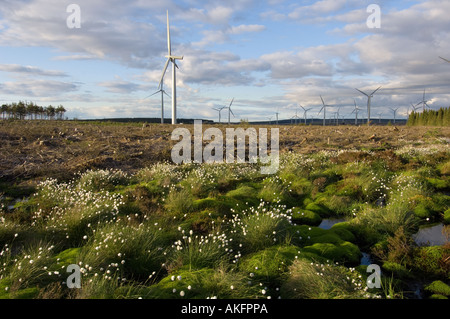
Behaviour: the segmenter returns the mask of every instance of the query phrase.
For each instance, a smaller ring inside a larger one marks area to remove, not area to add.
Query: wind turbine
[[[381,123],[381,117],[383,113],[378,113],[379,117],[379,123]]]
[[[304,116],[305,126],[307,123],[307,112],[313,108],[311,108],[305,109],[301,104],[300,106],[304,111]]]
[[[231,106],[234,100],[234,98],[233,98],[229,106],[225,108],[228,108],[228,124],[230,124],[230,113],[234,115],[232,116],[235,117],[235,116],[231,109]]]
[[[279,112],[278,111],[274,114],[276,114],[276,125],[278,125],[278,118]]]
[[[292,123],[292,119],[296,119],[294,120],[295,122],[296,125],[297,123],[297,119],[299,119],[301,118],[297,115],[298,111],[299,110],[296,110],[295,114],[292,118],[291,116],[291,125]]]
[[[221,111],[226,108],[224,105],[223,107],[215,108],[212,109],[215,110],[219,112],[219,123],[221,123]]]
[[[161,92],[161,124],[164,124],[164,94],[165,94],[169,97],[170,97],[165,91],[163,88],[163,82],[161,82],[160,87],[160,89],[147,97],[145,98],[148,98],[160,92]]]
[[[331,105],[326,105],[321,95],[320,94],[321,101],[322,99],[323,106],[318,113],[319,115],[323,109],[324,116],[323,121],[323,126],[327,125],[326,124],[326,107]]]
[[[337,112],[335,112],[336,121],[336,125],[339,125],[339,112],[340,108],[339,106]]]
[[[370,125],[370,122],[371,100],[373,96],[381,87],[381,86],[374,91],[370,94],[368,94],[356,88],[356,90],[368,97],[367,108],[368,115],[367,124]]]
[[[418,109],[420,108],[418,106],[413,104],[412,102],[411,105],[414,113],[415,111],[416,113],[417,108]]]
[[[183,56],[176,56],[172,55],[171,48],[170,26],[169,25],[169,15],[167,10],[167,35],[168,51],[168,55],[166,56],[167,60],[165,64],[159,85],[160,89],[162,89],[162,85],[165,73],[167,69],[170,61],[172,64],[172,124],[177,124],[176,99],[176,69],[179,66],[176,64],[176,60],[183,60]]]
[[[422,101],[421,101],[416,105],[418,105],[422,104],[423,108],[423,111],[425,111],[425,107],[426,105],[429,109],[431,107],[426,103],[429,102],[425,100],[425,88],[424,91]]]
[[[355,107],[351,114],[354,113],[355,113],[355,125],[357,125],[358,121],[358,111],[361,109],[356,105],[356,101],[354,98],[354,105]]]
[[[396,107],[398,108],[389,108],[393,111],[394,117],[394,125],[396,122],[396,116],[397,110],[400,108]]]

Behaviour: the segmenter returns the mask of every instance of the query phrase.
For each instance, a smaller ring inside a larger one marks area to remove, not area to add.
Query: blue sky
[[[349,1],[337,0],[307,1],[272,0],[263,1],[135,0],[90,1],[86,0],[0,0],[0,104],[21,100],[33,101],[41,105],[65,105],[68,118],[160,117],[160,95],[145,98],[156,91],[167,53],[166,34],[166,9],[170,15],[173,54],[185,56],[177,73],[177,95],[179,117],[217,119],[219,114],[211,108],[226,105],[234,98],[235,119],[266,120],[278,111],[281,118],[291,118],[298,109],[299,116],[304,116],[300,105],[313,109],[307,115],[320,118],[321,94],[329,106],[328,114],[331,118],[340,106],[340,116],[351,114],[355,100],[361,109],[359,117],[365,117],[366,98],[354,89],[372,91],[382,85],[372,101],[372,117],[392,118],[391,108],[399,108],[397,117],[405,117],[410,105],[421,101],[424,88],[429,107],[436,109],[450,106],[450,65],[437,57],[450,57],[450,1]],[[67,6],[72,3],[79,5],[81,16],[81,28],[67,28]],[[370,4],[377,4],[381,10],[381,28],[368,28],[366,21],[371,13],[366,10]],[[171,75],[169,71],[165,78],[165,88],[170,95]],[[165,118],[171,118],[170,99],[166,99]]]

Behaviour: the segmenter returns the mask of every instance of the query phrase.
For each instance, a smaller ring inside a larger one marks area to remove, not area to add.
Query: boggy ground
[[[171,133],[175,127],[171,125],[132,123],[65,121],[0,121],[0,183],[24,184],[49,177],[64,179],[70,178],[76,173],[90,169],[115,168],[131,173],[159,161],[170,160],[170,151],[175,142],[171,140]],[[358,150],[397,149],[406,145],[417,146],[438,143],[448,143],[450,139],[450,128],[393,126],[314,126],[293,125],[289,126],[280,126],[280,152],[292,151],[296,153],[309,154],[323,150],[337,150],[354,149]],[[176,127],[188,127],[193,134],[193,125],[177,125]],[[249,125],[232,125],[231,127],[249,127]],[[227,125],[214,125],[224,130]],[[203,125],[204,130],[212,125]]]
[[[410,298],[412,285],[419,285],[425,298],[445,298],[449,296],[450,245],[423,247],[414,244],[413,235],[419,227],[437,223],[450,224],[450,153],[448,128],[406,127],[324,127],[280,126],[280,170],[274,175],[261,175],[259,164],[175,165],[169,162],[172,126],[78,122],[2,122],[0,132],[3,140],[1,156],[0,245],[0,298],[337,298]],[[359,264],[363,251],[371,254],[373,262],[382,268],[381,288],[368,288],[366,266]],[[82,289],[69,290],[63,285],[68,264],[78,264],[82,273]],[[330,229],[317,227],[322,220],[330,217],[347,218]]]

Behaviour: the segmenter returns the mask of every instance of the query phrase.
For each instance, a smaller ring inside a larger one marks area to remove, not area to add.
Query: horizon
[[[308,113],[320,120],[321,95],[330,107],[328,121],[333,121],[332,115],[340,107],[339,114],[350,120],[355,101],[360,110],[358,117],[362,122],[366,117],[367,98],[355,89],[371,92],[381,86],[372,99],[372,120],[375,124],[381,111],[384,118],[394,118],[390,107],[399,107],[395,120],[405,120],[410,105],[421,103],[423,92],[431,110],[450,106],[450,64],[439,57],[450,58],[449,28],[450,3],[437,1],[380,1],[376,4],[380,7],[379,25],[370,25],[372,1],[308,1],[270,0],[261,2],[247,0],[236,3],[229,1],[154,1],[148,3],[118,0],[113,2],[80,0],[75,3],[80,9],[79,25],[70,25],[69,20],[74,13],[69,6],[70,2],[53,0],[31,0],[27,1],[6,1],[0,9],[0,46],[2,53],[0,64],[0,104],[25,100],[45,105],[64,105],[67,118],[89,119],[118,118],[160,118],[161,103],[159,94],[145,98],[157,91],[167,52],[166,11],[169,11],[173,54],[184,56],[184,60],[177,62],[177,107],[178,118],[200,118],[218,122],[218,113],[213,108],[227,106],[234,97],[232,123],[244,120],[251,122],[275,122],[275,113],[279,112],[279,121],[291,119],[296,113],[303,120],[302,106],[313,109]],[[165,97],[165,119],[171,118],[171,98]],[[172,76],[167,71],[163,87],[170,93]]]

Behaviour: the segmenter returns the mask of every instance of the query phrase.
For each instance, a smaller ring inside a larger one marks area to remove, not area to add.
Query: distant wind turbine
[[[161,93],[161,124],[164,124],[164,94],[165,94],[169,97],[170,97],[163,88],[163,83],[162,81],[158,91],[155,92],[147,97],[145,98],[148,98],[158,93]]]
[[[234,100],[234,98],[233,98],[230,104],[227,108],[228,108],[228,124],[230,124],[230,114],[234,115],[232,116],[235,117],[235,116],[231,109],[231,106]]]
[[[278,118],[279,112],[278,111],[274,114],[276,114],[276,125],[278,125]]]
[[[307,123],[307,112],[313,108],[311,108],[305,109],[301,104],[300,106],[304,111],[304,120],[306,126]]]
[[[319,115],[323,109],[324,116],[323,119],[323,126],[327,125],[326,124],[326,107],[331,105],[326,105],[322,97],[323,96],[320,96],[323,106],[318,113]]]
[[[396,107],[398,108],[389,108],[393,111],[394,117],[394,123],[393,121],[394,125],[396,122],[396,116],[397,110],[400,108]]]
[[[416,112],[417,108],[418,109],[420,108],[418,106],[413,104],[412,102],[411,104],[413,112]]]
[[[298,115],[298,110],[296,110],[295,114],[292,118],[291,116],[291,125],[292,123],[292,119],[294,119],[294,123],[297,124],[297,119],[301,119],[300,118]]]
[[[223,107],[215,108],[212,109],[215,110],[219,112],[219,119],[218,123],[221,123],[221,111],[226,108],[224,105]]]
[[[425,88],[424,91],[422,101],[421,101],[416,105],[418,105],[422,104],[423,110],[424,111],[425,111],[425,107],[431,108],[430,107],[427,103],[429,101],[425,100]]]
[[[356,90],[368,97],[367,107],[367,111],[368,115],[367,124],[370,125],[371,106],[371,100],[373,96],[381,87],[381,86],[374,91],[370,94],[368,94],[356,88]]]
[[[183,60],[183,56],[176,56],[172,55],[171,48],[170,26],[169,25],[169,14],[167,10],[167,35],[168,51],[168,55],[166,56],[167,60],[165,64],[159,85],[160,89],[162,89],[162,84],[164,77],[166,71],[170,62],[172,62],[172,124],[177,124],[177,112],[176,108],[177,104],[176,99],[176,69],[179,66],[176,64],[176,60]]]
[[[381,117],[383,113],[378,113],[379,117],[379,123],[381,123]]]
[[[355,107],[351,114],[354,113],[355,113],[355,125],[359,124],[358,123],[358,111],[361,109],[356,105],[356,101],[354,99],[354,105]]]

